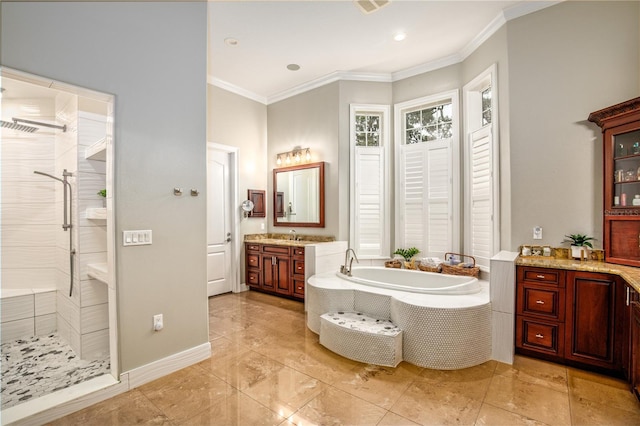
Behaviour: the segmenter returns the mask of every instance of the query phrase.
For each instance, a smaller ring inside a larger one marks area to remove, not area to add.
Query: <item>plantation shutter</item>
[[[388,256],[387,245],[385,241],[384,192],[384,152],[382,147],[376,146],[371,147],[355,146],[355,209],[356,223],[354,247],[359,256]]]
[[[444,257],[445,252],[452,250],[452,186],[451,176],[452,168],[451,139],[427,143],[428,153],[428,184],[427,188],[428,214],[428,255]]]
[[[423,256],[434,256],[443,257],[445,252],[450,251],[452,247],[452,193],[451,182],[452,164],[451,139],[441,140],[400,146],[400,176],[402,184],[400,197],[401,223],[401,240],[400,245],[405,248],[414,247],[418,248]]]
[[[492,142],[491,133],[486,129],[481,129],[471,134],[470,149],[470,214],[469,229],[471,255],[474,256],[478,265],[489,267],[489,261],[493,254],[493,242],[492,237],[493,233],[492,162],[492,154],[491,150]]]

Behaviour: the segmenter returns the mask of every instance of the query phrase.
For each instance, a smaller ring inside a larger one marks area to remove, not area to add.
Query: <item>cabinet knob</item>
[[[544,338],[544,335],[540,334],[536,334],[535,337],[540,339]]]
[[[541,300],[537,300],[536,303],[537,304],[544,305],[545,303],[545,302]]]

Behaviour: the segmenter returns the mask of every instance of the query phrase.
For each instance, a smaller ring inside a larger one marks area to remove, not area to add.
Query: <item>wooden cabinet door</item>
[[[630,368],[629,377],[632,391],[639,400],[640,398],[640,302],[635,301],[631,303],[631,340],[630,363]]]
[[[291,295],[291,283],[290,274],[291,276],[290,268],[291,262],[289,257],[278,256],[275,258],[274,269],[274,276],[276,277],[275,288],[276,292],[282,294]]]
[[[605,227],[605,247],[604,245],[606,261],[612,263],[616,263],[634,266],[640,266],[640,216],[606,216],[604,225]]]
[[[276,283],[277,279],[277,275],[275,267],[275,255],[262,255],[262,280],[261,287],[268,290],[275,290]]]
[[[617,339],[615,330],[616,320],[616,304],[624,303],[622,283],[618,277],[604,274],[575,271],[569,271],[567,275],[567,296],[565,339],[565,359],[572,360],[617,371],[620,367],[619,363],[620,349],[615,353],[616,342],[619,346],[622,342]]]

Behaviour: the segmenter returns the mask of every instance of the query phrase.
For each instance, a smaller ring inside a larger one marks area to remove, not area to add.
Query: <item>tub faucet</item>
[[[345,261],[344,265],[341,266],[340,271],[341,273],[346,275],[348,276],[352,276],[352,265],[354,258],[358,264],[360,262],[359,261],[354,250],[352,248],[348,248],[346,251],[345,256]],[[349,255],[351,252],[352,256],[350,257]]]
[[[296,238],[296,231],[293,229],[292,229],[289,231],[290,237],[289,239],[294,241],[298,240]]]

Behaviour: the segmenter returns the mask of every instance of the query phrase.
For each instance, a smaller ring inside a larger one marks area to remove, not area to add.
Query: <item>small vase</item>
[[[588,247],[584,246],[575,246],[571,245],[571,251],[572,257],[578,259],[582,259],[583,255],[583,250],[584,252],[584,258],[587,259],[589,258],[589,251]]]

